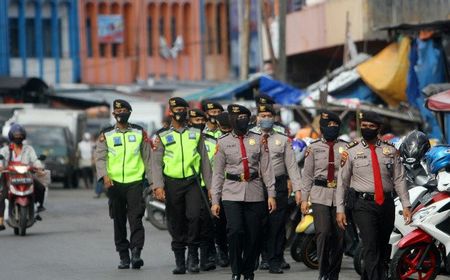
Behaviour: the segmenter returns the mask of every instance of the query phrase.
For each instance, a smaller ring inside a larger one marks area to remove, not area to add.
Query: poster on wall
[[[98,39],[100,43],[123,43],[124,32],[124,28],[123,19],[122,15],[98,15]]]

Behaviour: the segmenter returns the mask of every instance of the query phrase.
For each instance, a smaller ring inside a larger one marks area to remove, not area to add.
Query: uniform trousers
[[[267,212],[267,206],[266,202],[223,201],[225,212],[227,219],[227,234],[229,246],[230,261],[232,273],[236,275],[243,275],[248,277],[253,275],[256,261],[259,255],[262,237],[262,221]]]
[[[390,250],[389,239],[394,226],[394,210],[395,210],[393,198],[385,195],[385,199],[383,205],[378,205],[373,201],[369,201],[357,198],[352,212],[354,221],[360,231],[360,237],[362,241],[363,248],[364,270],[361,279],[368,280],[380,280],[387,279],[386,270],[390,255]]]
[[[267,248],[267,255],[269,264],[271,268],[280,268],[283,260],[284,252],[286,241],[286,226],[288,202],[288,192],[287,183],[288,179],[287,176],[277,176],[275,185],[276,195],[276,203],[277,207],[275,211],[269,215],[268,220],[267,239],[265,240],[266,244],[263,248]],[[263,257],[265,254],[263,251]]]
[[[227,221],[225,212],[222,201],[220,201],[220,209],[219,218],[214,220],[215,227],[214,228],[214,235],[215,243],[221,251],[225,253],[226,254],[228,254],[228,244],[226,230]]]
[[[109,197],[110,209],[110,215],[114,222],[114,238],[117,252],[122,256],[126,257],[129,253],[129,249],[133,249],[135,248],[142,249],[144,245],[145,233],[142,220],[145,210],[145,204],[143,196],[143,182],[141,181],[125,184],[113,182],[113,185],[107,191],[107,196]],[[130,229],[130,241],[127,240],[127,232],[126,223],[128,218]]]
[[[319,261],[319,279],[329,279],[331,280],[338,279],[342,261],[343,255],[344,231],[337,226],[336,217],[336,207],[313,203],[312,207],[314,219],[314,225],[316,233],[317,252]]]
[[[195,177],[184,179],[176,179],[165,177],[166,210],[169,234],[170,232],[172,238],[171,247],[174,252],[186,250],[186,246],[193,250],[197,250],[200,243],[201,217],[202,211],[205,207],[202,201],[200,190],[197,180]]]

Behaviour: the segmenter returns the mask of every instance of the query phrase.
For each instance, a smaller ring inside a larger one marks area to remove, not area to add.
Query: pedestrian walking
[[[399,197],[403,207],[403,215],[406,223],[411,223],[411,217],[409,196],[406,186],[405,173],[398,152],[392,144],[382,141],[378,137],[382,122],[381,116],[374,112],[361,112],[359,116],[361,123],[361,132],[363,139],[359,142],[355,141],[349,144],[346,151],[342,152],[336,197],[337,211],[337,223],[343,230],[347,225],[345,206],[351,210],[354,221],[360,231],[363,248],[364,269],[360,279],[377,280],[387,279],[387,267],[390,255],[389,238],[394,226],[394,203],[392,193],[394,189]]]
[[[219,128],[218,127],[217,119],[218,115],[224,111],[223,106],[219,103],[210,101],[206,101],[202,103],[202,110],[206,113],[207,121],[205,129],[204,128],[204,133],[213,137],[213,138],[218,139],[222,134]]]
[[[83,140],[78,143],[78,164],[80,171],[80,176],[84,184],[86,189],[92,188],[93,174],[93,164],[94,144],[91,140],[91,134],[86,132],[83,136]]]
[[[312,142],[308,148],[305,155],[305,162],[302,174],[302,200],[301,209],[303,214],[307,214],[309,210],[309,200],[312,205],[316,235],[317,251],[319,263],[319,279],[338,279],[342,261],[343,254],[344,232],[337,224],[336,219],[336,195],[337,177],[341,155],[344,151],[348,143],[338,138],[340,131],[341,121],[338,115],[329,111],[325,111],[320,114],[320,130],[322,134],[321,138]]]
[[[202,199],[201,187],[199,183],[202,179],[208,189],[211,183],[211,167],[209,161],[204,138],[200,130],[193,127],[188,127],[188,103],[182,98],[174,97],[169,100],[170,114],[172,118],[171,127],[160,132],[155,139],[152,162],[153,176],[153,189],[155,196],[158,200],[165,201],[169,232],[172,238],[171,246],[175,255],[176,267],[172,274],[184,274],[186,270],[185,251],[188,247],[188,263],[187,268],[190,273],[199,273],[199,264],[198,251],[200,242],[201,214],[208,205]]]
[[[230,115],[230,121],[233,131],[219,138],[214,161],[213,183],[211,188],[212,204],[211,210],[214,216],[219,217],[221,199],[227,218],[227,234],[229,246],[232,280],[240,279],[241,275],[246,279],[254,279],[254,269],[260,249],[262,234],[262,221],[267,212],[267,207],[271,213],[276,210],[275,191],[275,180],[266,140],[259,134],[248,131],[249,120],[251,114],[249,110],[241,105],[231,104],[227,109]],[[265,203],[264,190],[264,184],[267,188],[269,202]]]
[[[283,273],[282,266],[284,262],[284,252],[286,240],[286,226],[289,191],[288,182],[290,180],[293,186],[294,191],[300,191],[300,173],[292,147],[291,140],[284,134],[274,130],[275,115],[275,111],[272,105],[268,104],[260,104],[257,108],[258,112],[257,119],[257,127],[251,130],[261,134],[266,143],[269,151],[275,178],[276,203],[277,207],[276,210],[269,214],[268,223],[267,238],[264,240],[266,252],[263,252],[267,259],[270,273],[278,274]]]
[[[96,162],[97,178],[102,181],[109,197],[110,215],[114,222],[114,238],[117,251],[120,257],[119,269],[128,269],[131,265],[133,269],[138,269],[145,264],[140,256],[144,243],[145,236],[142,220],[145,209],[145,204],[143,198],[143,185],[145,173],[151,179],[151,166],[150,162],[151,146],[148,140],[146,131],[142,127],[128,122],[132,109],[127,101],[118,99],[113,102],[113,115],[116,120],[116,125],[103,129],[98,140],[95,153]],[[127,218],[130,226],[130,241],[127,240],[127,229],[126,224]]]

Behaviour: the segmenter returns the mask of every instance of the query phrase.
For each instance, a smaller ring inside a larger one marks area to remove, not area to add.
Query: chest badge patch
[[[249,145],[253,145],[252,146],[256,144],[256,140],[252,138],[250,138],[249,141]]]
[[[189,135],[189,139],[194,140],[196,139],[196,133],[192,132],[190,132]]]
[[[383,147],[383,151],[382,151],[384,155],[390,155],[391,153],[391,151],[389,147]]]
[[[176,143],[175,142],[175,140],[173,135],[168,135],[165,137],[168,144]]]
[[[128,141],[131,142],[136,142],[136,136],[134,135],[129,135],[128,137]]]
[[[114,146],[121,146],[122,144],[122,138],[119,136],[115,137],[113,139]]]
[[[339,147],[338,152],[339,150],[340,155],[341,154],[345,151],[345,148],[343,147]]]

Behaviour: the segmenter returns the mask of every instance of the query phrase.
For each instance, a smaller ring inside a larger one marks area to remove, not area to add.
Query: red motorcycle
[[[35,170],[32,166],[25,165],[20,162],[9,162],[9,165],[2,172],[5,177],[3,181],[8,187],[8,198],[9,202],[8,213],[9,217],[7,221],[7,224],[14,229],[14,234],[22,236],[26,235],[26,230],[34,224],[36,220],[35,214],[34,191],[33,175],[32,174]]]

